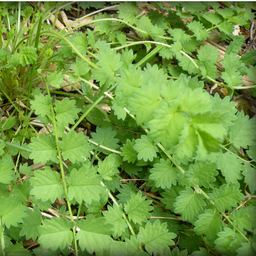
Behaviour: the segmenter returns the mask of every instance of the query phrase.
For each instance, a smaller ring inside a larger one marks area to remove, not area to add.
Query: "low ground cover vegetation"
[[[0,62],[1,124],[0,149],[0,255],[182,255],[205,256],[210,255],[251,256],[256,254],[255,218],[256,166],[256,96],[255,7],[253,3],[237,2],[186,2],[116,2],[34,3],[1,2],[0,7]]]

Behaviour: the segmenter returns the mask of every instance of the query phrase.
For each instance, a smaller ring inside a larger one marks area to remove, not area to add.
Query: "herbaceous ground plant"
[[[0,62],[1,123],[0,152],[0,255],[159,255],[205,256],[209,255],[252,256],[256,254],[256,193],[256,124],[254,103],[256,94],[255,86],[256,78],[255,26],[254,19],[255,7],[254,3],[236,2],[186,2],[128,2],[34,3],[0,2]],[[241,32],[235,33],[237,27]]]

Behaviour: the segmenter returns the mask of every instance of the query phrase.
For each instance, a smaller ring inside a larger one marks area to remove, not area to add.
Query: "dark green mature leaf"
[[[50,249],[54,251],[58,249],[58,248],[63,249],[68,246],[70,246],[73,240],[73,235],[71,230],[70,230],[74,225],[72,222],[65,218],[61,217],[60,218],[52,217],[54,218],[44,220],[44,222],[42,226],[38,227],[40,235],[38,242],[39,242],[41,246],[45,249]]]
[[[255,183],[256,177],[256,172],[254,168],[249,165],[251,164],[247,163],[244,163],[244,169],[243,174],[245,177],[245,183],[248,184],[249,190],[252,194],[256,191],[256,181]]]
[[[188,23],[187,27],[192,31],[198,40],[206,40],[209,36],[209,31],[206,30],[201,22],[197,21],[193,21],[189,23]]]
[[[182,218],[182,220],[187,221],[185,220],[192,221],[203,211],[204,207],[206,204],[204,200],[204,195],[200,194],[188,187],[186,189],[181,191],[179,196],[176,199],[174,204],[175,212],[176,213],[180,213]]]
[[[38,139],[34,137],[31,139],[31,143],[27,146],[33,151],[30,155],[29,157],[34,160],[34,163],[38,163],[41,162],[41,164],[45,164],[47,161],[52,160],[54,161],[56,159],[57,153],[55,146],[55,140],[53,137],[46,134],[40,134]]]
[[[21,236],[25,236],[27,240],[28,239],[32,238],[33,240],[37,240],[36,239],[39,235],[38,227],[41,225],[42,217],[41,213],[37,206],[36,206],[32,209],[34,210],[29,210],[25,213],[27,213],[27,216],[24,218],[21,230],[19,234]]]
[[[221,219],[221,217],[217,210],[210,209],[206,209],[206,211],[198,216],[198,220],[195,222],[195,226],[194,231],[199,235],[205,235],[207,239],[212,240],[213,240],[216,238],[216,234],[221,231],[223,227],[223,223]]]
[[[231,207],[236,207],[239,202],[244,199],[244,195],[239,191],[240,186],[237,182],[236,184],[224,184],[222,185],[218,188],[214,188],[213,193],[209,194],[210,198],[210,200],[213,200],[215,204],[216,208],[217,206],[219,210],[223,212],[226,210],[230,210],[233,208]]]
[[[138,19],[137,21],[136,15],[138,12],[138,7],[136,3],[134,2],[124,2],[126,3],[121,3],[118,7],[118,17],[123,20],[132,25],[136,23],[137,23]]]
[[[110,238],[112,228],[111,224],[106,222],[106,219],[102,217],[96,218],[95,217],[91,215],[87,215],[86,220],[80,220],[78,221],[78,225],[80,229],[76,237],[79,243],[79,245],[83,251],[86,249],[90,255],[94,252],[99,253],[97,254],[102,254],[104,250],[109,250],[109,248],[110,244],[114,242],[113,241],[111,237]]]
[[[80,33],[75,33],[71,40],[71,41],[78,50],[78,51],[84,55],[87,53],[87,47],[88,43],[86,34]]]
[[[18,197],[15,197],[11,196],[7,198],[3,197],[0,200],[0,217],[3,225],[4,225],[8,228],[10,228],[10,226],[18,226],[18,223],[22,223],[23,222],[23,218],[26,216],[26,212],[27,208],[26,207],[21,205],[21,202],[20,202]]]
[[[14,170],[13,172],[14,165],[11,156],[5,155],[0,159],[0,183],[9,185],[14,178]]]
[[[146,200],[146,196],[145,198],[140,191],[136,194],[132,194],[130,199],[128,200],[126,204],[124,204],[124,209],[125,211],[128,215],[129,220],[131,220],[136,224],[137,222],[140,226],[142,223],[142,222],[146,222],[148,217],[150,216],[150,213],[149,212],[153,210],[153,207],[149,205],[153,202],[150,200]]]
[[[70,131],[69,133],[63,135],[62,141],[59,141],[59,146],[61,147],[62,151],[63,158],[66,160],[69,159],[72,163],[85,161],[84,160],[84,159],[89,157],[90,153],[91,147],[87,141],[88,141],[88,137],[83,134],[82,132],[78,133],[74,131]]]
[[[177,180],[178,176],[178,172],[177,168],[173,166],[169,159],[165,161],[164,159],[160,159],[160,162],[153,165],[155,167],[150,170],[151,174],[150,174],[149,178],[155,181],[156,187],[160,187],[164,189],[166,188],[170,188],[171,186],[176,185]]]
[[[128,163],[132,162],[133,164],[137,159],[137,151],[134,149],[135,141],[134,139],[131,141],[127,139],[125,145],[124,143],[122,148],[121,146],[121,151],[122,151],[121,155],[123,158],[123,160],[128,162]]]
[[[70,172],[70,174],[67,178],[67,183],[69,184],[68,191],[68,196],[70,200],[75,199],[80,205],[83,201],[89,204],[91,204],[92,200],[97,200],[97,202],[100,198],[99,194],[100,194],[104,193],[104,189],[100,184],[101,179],[102,181],[102,177],[98,174],[97,174],[95,169],[94,168],[89,168],[88,166],[84,167],[83,167],[78,170],[74,169]]]
[[[169,249],[168,248],[168,246],[174,245],[174,241],[173,240],[176,236],[177,235],[171,232],[168,232],[167,226],[166,222],[161,224],[159,220],[157,220],[153,223],[147,222],[144,229],[142,226],[139,231],[140,233],[141,242],[145,245],[146,251],[151,255],[157,255],[159,252],[161,255],[162,251]]]
[[[38,199],[42,200],[44,202],[48,200],[52,201],[53,203],[56,199],[61,197],[63,190],[63,188],[61,184],[60,185],[61,179],[59,173],[55,171],[52,171],[50,167],[46,167],[44,171],[39,170],[35,172],[35,177],[30,178],[30,181],[32,185],[33,183],[33,187],[30,193],[33,195]]]
[[[149,160],[150,161],[152,162],[155,157],[156,159],[158,150],[157,148],[150,139],[146,135],[142,135],[141,138],[136,140],[133,148],[137,151],[138,155],[137,156],[138,160],[139,160],[143,159],[145,162]]]

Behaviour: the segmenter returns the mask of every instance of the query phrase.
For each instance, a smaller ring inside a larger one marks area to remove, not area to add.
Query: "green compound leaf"
[[[33,150],[29,157],[34,160],[34,163],[38,163],[41,162],[41,164],[45,164],[46,162],[50,160],[54,161],[56,159],[57,153],[55,146],[55,142],[54,138],[46,134],[40,134],[38,139],[34,137],[31,139],[31,143],[28,145],[29,149]]]
[[[105,84],[107,82],[108,85],[113,85],[115,82],[115,72],[122,67],[121,55],[114,50],[115,49],[110,49],[110,47],[106,45],[105,49],[99,54],[98,55],[99,60],[97,64],[97,65],[102,68],[98,71],[99,70],[93,70],[94,78],[97,81],[99,81],[101,86]]]
[[[67,98],[65,98],[61,101],[56,101],[55,104],[56,105],[54,109],[55,109],[56,114],[56,118],[58,122],[58,125],[68,126],[70,124],[74,124],[74,122],[78,117],[77,113],[78,114],[80,110],[80,109],[75,106],[76,102],[74,100],[70,100]]]
[[[50,167],[46,167],[44,171],[39,170],[35,172],[35,177],[30,178],[30,181],[32,185],[33,183],[33,187],[30,193],[33,195],[38,199],[42,200],[44,202],[48,200],[52,201],[53,203],[56,199],[61,197],[63,190],[63,186],[62,188],[60,175],[57,171],[52,171]]]
[[[111,149],[115,149],[119,148],[118,144],[117,144],[119,140],[116,138],[114,138],[116,134],[116,131],[114,131],[110,128],[112,127],[103,127],[101,128],[97,126],[96,131],[96,133],[92,133],[91,135],[93,139],[93,141],[101,145]],[[97,148],[97,149],[106,154],[110,154],[110,152],[106,150],[99,148]]]
[[[222,230],[223,226],[223,222],[222,222],[220,214],[219,215],[218,211],[211,209],[207,209],[205,212],[198,216],[198,220],[195,222],[195,226],[194,231],[195,231],[197,235],[205,235],[207,239],[212,240],[213,240],[216,238],[216,234]]]
[[[156,220],[153,224],[149,222],[146,223],[145,228],[142,227],[141,226],[139,230],[140,236],[141,241],[145,246],[146,251],[151,255],[157,255],[158,253],[161,254],[164,250],[168,250],[169,246],[171,246],[175,244],[173,240],[176,236],[177,235],[171,232],[168,232],[167,225],[167,223],[162,223],[158,220]]]
[[[17,256],[15,255],[20,256],[30,256],[31,254],[29,250],[25,249],[22,242],[18,242],[20,243],[16,243],[15,245],[11,244],[11,246],[6,246],[6,249],[4,250],[6,253],[8,255],[13,256],[11,255]]]
[[[130,198],[124,206],[124,209],[125,211],[128,215],[129,220],[131,220],[136,224],[137,222],[140,226],[142,223],[142,222],[146,222],[148,217],[150,217],[150,213],[149,212],[153,210],[153,207],[149,205],[153,202],[150,200],[144,200],[146,199],[145,195],[144,197],[140,191],[136,194],[132,194]]]
[[[145,135],[142,135],[141,138],[136,140],[135,143],[134,148],[138,153],[137,158],[138,156],[138,160],[144,159],[142,160],[146,161],[153,161],[153,159],[157,157],[157,154],[156,154],[158,151],[157,147],[154,145],[153,144],[151,140]]]
[[[69,159],[72,163],[85,161],[84,160],[84,158],[89,158],[90,154],[91,147],[87,141],[88,141],[88,137],[83,134],[82,132],[78,133],[74,131],[70,131],[68,134],[64,134],[62,139],[59,143],[60,148],[62,149],[62,153],[64,160],[65,160]]]
[[[256,138],[255,134],[256,128],[256,122],[255,118],[253,118],[249,119],[249,116],[246,116],[243,111],[237,113],[237,120],[235,121],[233,126],[231,127],[229,132],[230,140],[234,145],[234,146],[238,148],[242,147],[246,150],[248,146],[254,146],[256,143]]]
[[[39,232],[40,236],[38,240],[39,244],[44,248],[42,249],[50,249],[55,252],[58,248],[63,249],[66,247],[71,245],[73,240],[73,235],[71,230],[70,230],[74,225],[72,222],[65,218],[59,217],[61,218],[59,218],[54,217],[49,220],[48,219],[44,220],[44,222],[42,226],[38,227]]]
[[[215,247],[218,253],[224,254],[229,256],[236,255],[236,251],[240,246],[241,248],[241,243],[245,241],[244,237],[239,233],[225,226],[224,231],[217,233],[218,237],[220,237],[213,242],[217,245]]]
[[[5,225],[9,230],[10,226],[18,226],[18,223],[22,223],[23,222],[23,218],[26,216],[26,212],[27,208],[24,206],[22,206],[20,201],[18,197],[15,197],[11,196],[7,198],[3,197],[0,200],[0,217],[3,225]]]
[[[170,188],[172,185],[176,185],[178,176],[178,170],[172,164],[168,158],[168,160],[160,159],[160,163],[158,163],[154,164],[154,168],[153,168],[150,170],[151,174],[150,173],[149,179],[151,179],[155,181],[155,183],[156,187],[160,187],[164,189],[166,188]]]
[[[114,177],[114,175],[119,173],[118,166],[119,168],[118,162],[117,164],[117,159],[116,155],[112,154],[108,156],[107,156],[104,160],[98,163],[98,170],[97,170],[103,178],[105,180],[112,180],[112,177]]]
[[[112,227],[112,225],[106,222],[106,219],[102,217],[96,218],[91,215],[87,215],[86,220],[79,220],[78,223],[80,230],[77,234],[76,239],[77,240],[79,241],[79,245],[84,252],[85,248],[86,250],[89,254],[93,254],[93,252],[95,252],[99,254],[103,254],[103,250],[108,250],[110,245],[114,242],[113,241],[111,237],[110,238]]]
[[[72,37],[71,41],[76,48],[77,48],[80,53],[85,54],[87,53],[87,47],[88,43],[87,39],[87,35],[82,33],[75,33]]]
[[[142,85],[140,90],[137,90],[133,93],[131,98],[129,98],[128,103],[129,109],[131,113],[136,115],[136,121],[138,125],[139,125],[152,119],[152,112],[153,110],[158,108],[159,102],[160,92],[159,87],[152,83],[152,82],[147,85],[148,86]]]
[[[14,178],[14,174],[15,174],[13,170],[14,166],[11,156],[5,155],[0,159],[0,183],[9,185]]]
[[[206,205],[203,195],[198,193],[192,189],[188,187],[185,190],[181,191],[179,196],[176,199],[175,204],[174,202],[175,213],[180,213],[183,221],[193,221],[203,210]]]
[[[28,241],[31,237],[34,241],[39,236],[38,227],[41,225],[42,217],[41,213],[37,206],[34,206],[33,210],[29,210],[25,213],[27,213],[27,216],[24,218],[21,230],[19,234],[21,236],[25,236]]]
[[[74,62],[71,66],[73,69],[74,73],[78,76],[86,75],[90,70],[91,68],[86,62],[81,59],[78,59],[77,57],[75,64]]]
[[[121,146],[121,151],[122,151],[121,155],[123,158],[123,160],[128,162],[129,163],[134,163],[137,159],[137,153],[135,149],[134,148],[135,143],[135,139],[134,139],[131,141],[127,139],[125,145],[124,143],[122,148]]]
[[[189,169],[190,170],[186,171],[185,176],[192,185],[193,183],[199,185],[200,187],[202,186],[207,188],[211,187],[211,182],[215,182],[216,180],[215,176],[217,176],[218,172],[216,169],[216,165],[215,164],[208,161],[197,161],[193,164],[191,164],[189,165]]]
[[[45,96],[41,94],[35,96],[35,100],[32,100],[31,103],[31,109],[33,109],[34,110],[36,115],[41,115],[43,117],[47,115],[51,115],[51,107],[50,107],[52,102],[52,98],[47,95]]]
[[[255,220],[256,212],[256,207],[252,205],[249,205],[249,206],[238,209],[234,209],[230,215],[230,218],[234,221],[234,225],[238,227],[238,229],[242,230],[244,229],[253,232],[253,231],[256,227],[256,218]]]
[[[241,77],[239,73],[234,69],[229,68],[224,72],[222,72],[222,75],[221,75],[225,82],[229,87],[233,87],[234,86],[242,83]]]
[[[210,61],[208,62],[216,63],[219,59],[219,52],[217,48],[208,45],[204,45],[203,47],[202,45],[198,51],[198,52],[197,56],[200,61],[205,62]]]
[[[48,75],[47,74],[47,79],[51,86],[55,87],[56,88],[60,88],[60,83],[61,85],[64,81],[63,82],[64,76],[62,73],[62,72],[57,73],[57,71],[54,71],[54,72]]]
[[[248,77],[251,78],[252,81],[256,82],[256,74],[255,76],[256,71],[256,67],[255,67],[251,65],[247,72]]]
[[[124,2],[126,3],[121,3],[118,7],[118,17],[123,20],[132,25],[138,22],[137,21],[136,15],[138,12],[138,8],[136,4],[137,3],[131,2]]]
[[[256,190],[256,181],[255,183],[256,178],[256,174],[255,169],[251,167],[249,163],[244,163],[244,169],[243,174],[245,177],[245,183],[248,184],[249,188],[249,191],[253,194]]]
[[[23,47],[20,52],[18,56],[20,64],[23,66],[30,65],[28,64],[33,64],[37,59],[37,49],[31,46],[25,46],[27,47]]]
[[[239,187],[240,189],[240,184],[236,184],[226,184],[222,185],[218,188],[213,189],[213,193],[209,194],[210,198],[210,200],[213,200],[215,204],[215,206],[219,208],[219,210],[223,212],[226,210],[231,210],[233,206],[235,208],[240,201],[240,200],[244,200],[244,195],[240,192]]]
[[[227,183],[236,183],[239,181],[238,180],[242,179],[241,171],[245,168],[244,167],[242,164],[244,162],[240,159],[238,157],[236,154],[233,154],[229,152],[227,152],[224,154],[222,153],[218,154],[218,159],[217,161],[218,169],[220,169],[223,176],[224,176]]]
[[[81,204],[83,200],[90,205],[93,199],[94,200],[98,201],[100,198],[100,194],[104,193],[104,189],[100,184],[101,179],[102,181],[102,177],[96,173],[95,169],[86,167],[83,167],[78,170],[74,169],[70,172],[70,174],[66,180],[69,185],[68,190],[68,196],[71,201],[74,198],[77,202]]]
[[[108,210],[107,211],[103,211],[103,215],[104,215],[107,222],[108,223],[112,224],[113,226],[112,231],[113,229],[113,236],[116,238],[121,236],[123,232],[125,232],[127,228],[127,225],[123,217],[123,211],[121,207],[122,206],[117,206],[115,203],[112,208],[109,204],[108,206]]]
[[[201,22],[197,21],[193,21],[189,23],[188,23],[187,27],[193,32],[197,39],[197,40],[201,41],[199,40],[206,40],[209,36],[209,31],[206,30]]]

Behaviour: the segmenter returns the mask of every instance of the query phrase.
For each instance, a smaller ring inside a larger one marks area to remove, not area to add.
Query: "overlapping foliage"
[[[254,255],[256,251],[255,229],[256,153],[255,119],[251,119],[242,112],[238,112],[232,99],[234,92],[241,88],[243,75],[247,75],[255,83],[255,51],[237,58],[243,42],[243,36],[232,35],[235,24],[248,27],[253,16],[249,3],[236,3],[225,8],[216,3],[171,3],[172,8],[159,3],[154,5],[161,11],[151,9],[147,14],[138,10],[144,3],[127,3],[119,3],[114,17],[103,10],[90,22],[95,26],[93,31],[88,28],[85,33],[57,32],[45,26],[40,35],[62,45],[59,51],[46,57],[45,61],[57,64],[57,70],[49,70],[47,64],[37,68],[35,83],[39,76],[45,84],[45,90],[34,89],[29,104],[32,112],[26,113],[29,118],[34,112],[34,117],[47,127],[47,131],[40,135],[20,110],[16,109],[20,119],[9,117],[1,126],[0,153],[0,249],[1,255],[46,255],[68,255],[72,253],[76,255],[186,255]],[[9,52],[7,43],[1,42],[0,59],[7,69],[35,65],[36,58],[44,55],[44,49],[18,44],[16,52]],[[203,44],[212,31],[217,29],[220,33],[220,39],[229,42],[222,64],[223,71],[218,70],[219,54],[217,48]],[[80,96],[70,93],[68,97],[60,98],[54,96],[65,80],[65,75],[69,75],[70,84],[81,82]],[[213,97],[204,88],[206,83],[211,85],[216,84],[228,88],[229,96],[222,98],[216,93]],[[90,135],[76,129],[86,118],[95,128]],[[38,241],[41,247],[30,250],[23,247],[21,242],[31,239]],[[97,105],[103,102],[112,109],[108,115]],[[56,216],[41,214],[53,207],[58,208]],[[42,75],[46,68],[51,74]],[[21,127],[14,133],[12,127]],[[64,200],[61,207],[57,200]],[[6,15],[2,7],[2,18]],[[87,3],[80,3],[85,9]],[[5,90],[3,97],[9,96]]]

